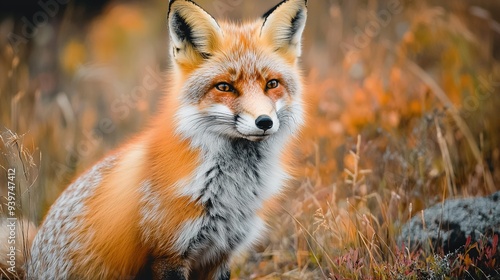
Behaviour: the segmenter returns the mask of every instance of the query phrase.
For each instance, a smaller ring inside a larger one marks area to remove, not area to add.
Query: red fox
[[[194,2],[183,0],[171,0],[169,4],[168,21],[172,62],[168,90],[161,111],[144,132],[88,170],[65,190],[50,209],[35,238],[25,268],[28,279],[230,279],[229,261],[234,254],[248,248],[260,238],[265,228],[264,213],[268,202],[277,197],[289,176],[286,162],[289,152],[285,149],[303,123],[302,88],[303,84],[298,62],[301,52],[301,39],[307,16],[307,0],[284,0],[255,22],[236,24],[216,20]]]

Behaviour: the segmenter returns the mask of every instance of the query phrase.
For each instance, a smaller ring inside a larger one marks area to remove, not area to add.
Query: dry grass
[[[9,254],[11,246],[15,246],[16,265],[16,269],[20,269],[26,260],[30,245],[36,233],[36,226],[30,221],[30,209],[34,209],[32,201],[33,193],[37,193],[33,188],[38,176],[37,161],[31,151],[22,144],[22,137],[7,129],[0,134],[0,165],[1,173],[7,175],[0,177],[0,182],[4,187],[0,189],[1,193],[1,206],[0,210],[1,216],[0,225],[2,230],[0,230],[0,253],[0,278],[5,277],[8,279],[19,279],[23,274],[22,270],[11,271],[5,266],[9,260],[8,252]],[[9,242],[9,231],[7,230],[9,222],[6,218],[16,218],[18,226],[15,229],[15,243]],[[15,202],[16,211],[10,212],[8,202]],[[13,182],[15,185],[9,185],[8,182]]]
[[[488,243],[464,244],[466,250],[446,255],[439,252],[410,252],[395,241],[403,223],[426,207],[452,197],[485,195],[500,189],[500,120],[497,112],[500,105],[500,70],[498,45],[500,34],[491,27],[499,25],[469,1],[401,1],[400,10],[390,10],[387,1],[309,1],[309,19],[305,35],[303,61],[307,84],[309,115],[298,148],[297,179],[290,188],[288,202],[273,220],[269,238],[253,252],[234,261],[233,276],[237,279],[440,279],[472,277],[498,273],[498,253]],[[144,85],[144,77],[161,77],[161,69],[165,69],[167,38],[164,21],[165,1],[151,1],[153,7],[135,2],[121,3],[108,7],[103,14],[81,26],[78,20],[81,14],[77,7],[68,8],[59,24],[45,26],[39,36],[48,36],[50,40],[34,39],[14,52],[3,38],[0,43],[0,81],[0,118],[5,134],[10,129],[23,137],[15,141],[36,159],[37,181],[27,180],[32,191],[30,209],[21,209],[32,221],[39,222],[48,207],[71,179],[87,168],[108,151],[141,128],[153,112],[163,87]],[[228,1],[197,1],[217,16],[250,18],[265,11],[271,3],[257,5],[250,1]],[[500,5],[490,1],[475,3],[495,13],[500,12]],[[11,21],[3,21],[0,30],[1,39],[13,30]],[[480,260],[466,249],[474,246],[485,256]],[[386,14],[385,20],[377,19],[372,13]],[[366,31],[370,24],[381,28]],[[139,94],[136,87],[146,89]],[[2,152],[9,154],[10,150],[2,148]]]

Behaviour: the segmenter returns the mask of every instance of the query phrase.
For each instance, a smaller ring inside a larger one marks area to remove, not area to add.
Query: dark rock
[[[432,245],[435,248],[442,248],[445,253],[452,252],[465,245],[468,236],[470,236],[473,243],[485,236],[490,238],[494,234],[500,234],[500,191],[489,196],[483,197],[448,200],[424,210],[425,228],[422,222],[422,216],[419,212],[408,222],[403,226],[401,234],[398,238],[397,243],[409,246],[413,250],[419,248],[427,248]]]

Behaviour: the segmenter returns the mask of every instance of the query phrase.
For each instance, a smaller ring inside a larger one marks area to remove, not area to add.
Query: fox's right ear
[[[187,0],[170,0],[169,4],[168,21],[169,31],[173,58],[180,64],[197,64],[201,60],[209,58],[218,46],[222,36],[222,32],[216,20],[209,14],[195,3]]]

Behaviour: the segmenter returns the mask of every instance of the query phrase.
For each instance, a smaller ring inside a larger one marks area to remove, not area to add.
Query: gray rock
[[[425,229],[422,222],[422,215],[419,213],[403,226],[401,234],[398,238],[398,244],[404,244],[408,247],[408,240],[410,240],[410,248],[413,249],[421,248],[428,249],[431,245],[435,248],[442,248],[445,253],[452,252],[465,245],[467,237],[471,236],[472,242],[477,241],[485,235],[490,237],[494,234],[500,234],[500,191],[486,197],[469,198],[450,200],[445,201],[444,204],[438,204],[424,210]]]

